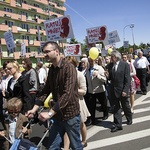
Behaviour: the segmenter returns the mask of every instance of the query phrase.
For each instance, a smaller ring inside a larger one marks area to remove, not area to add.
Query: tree
[[[71,38],[70,40],[70,44],[78,44],[78,42],[75,38]]]

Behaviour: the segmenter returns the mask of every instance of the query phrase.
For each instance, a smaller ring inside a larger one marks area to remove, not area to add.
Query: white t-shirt
[[[14,142],[16,138],[15,134],[16,132],[16,127],[17,117],[13,119],[14,120],[9,119],[9,138],[12,143],[14,143]]]
[[[44,68],[40,68],[38,71],[39,80],[40,84],[45,84],[45,83],[44,79],[45,80],[47,76],[46,70]]]

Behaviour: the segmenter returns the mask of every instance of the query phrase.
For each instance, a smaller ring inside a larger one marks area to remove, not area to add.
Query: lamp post
[[[133,32],[134,24],[128,24],[130,25],[126,25],[123,29],[123,44],[125,40],[125,31],[126,27],[130,27],[132,31],[132,35],[133,43],[133,50],[134,48],[134,36]],[[124,50],[125,52],[125,47]]]
[[[134,24],[131,24],[130,29],[131,27],[132,33],[133,45],[133,51],[134,49],[134,44],[135,46],[134,38],[133,27],[134,29]]]
[[[49,4],[50,0],[47,0],[48,4],[48,9],[49,21],[50,19],[50,5]]]

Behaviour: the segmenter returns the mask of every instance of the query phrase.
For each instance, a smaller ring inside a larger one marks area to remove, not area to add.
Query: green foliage
[[[78,44],[78,42],[75,38],[71,38],[70,40],[70,44]]]
[[[148,43],[144,44],[146,43],[140,43],[140,45],[139,46],[135,44],[133,45],[129,45],[129,48],[125,48],[122,46],[118,48],[115,49],[117,50],[121,53],[130,53],[130,48],[133,48],[133,50],[142,49],[146,49],[150,47],[150,44]],[[79,43],[81,44],[81,47],[82,53],[87,53],[85,54],[89,53],[87,51],[87,47],[88,47],[85,39],[84,38],[83,43]],[[78,42],[75,38],[71,38],[70,40],[70,44],[78,44]],[[103,42],[99,42],[102,44],[102,48],[104,48],[104,46]]]

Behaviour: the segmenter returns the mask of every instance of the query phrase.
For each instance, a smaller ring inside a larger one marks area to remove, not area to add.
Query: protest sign
[[[109,44],[108,41],[108,36],[107,27],[105,26],[101,26],[97,27],[89,28],[85,31],[87,31],[87,35],[88,43],[95,43],[102,42],[105,44],[103,45],[108,45]]]
[[[12,52],[12,48],[13,49],[16,47],[14,41],[13,36],[11,32],[12,31],[8,31],[4,33],[4,36],[6,43],[8,51],[8,52]]]
[[[45,31],[46,31],[47,41],[56,41],[63,40],[69,38],[74,38],[73,30],[72,29],[71,20],[69,15],[61,17],[58,18],[55,18],[50,20],[46,20],[44,23]]]
[[[117,30],[114,31],[110,32],[109,31],[108,38],[108,43],[113,45],[115,43],[120,42],[120,40]]]
[[[21,56],[25,56],[26,54],[26,47],[25,43],[22,43],[21,46]]]
[[[79,44],[68,44],[67,46],[66,44],[66,49],[64,51],[64,55],[67,56],[81,56],[81,45]]]

